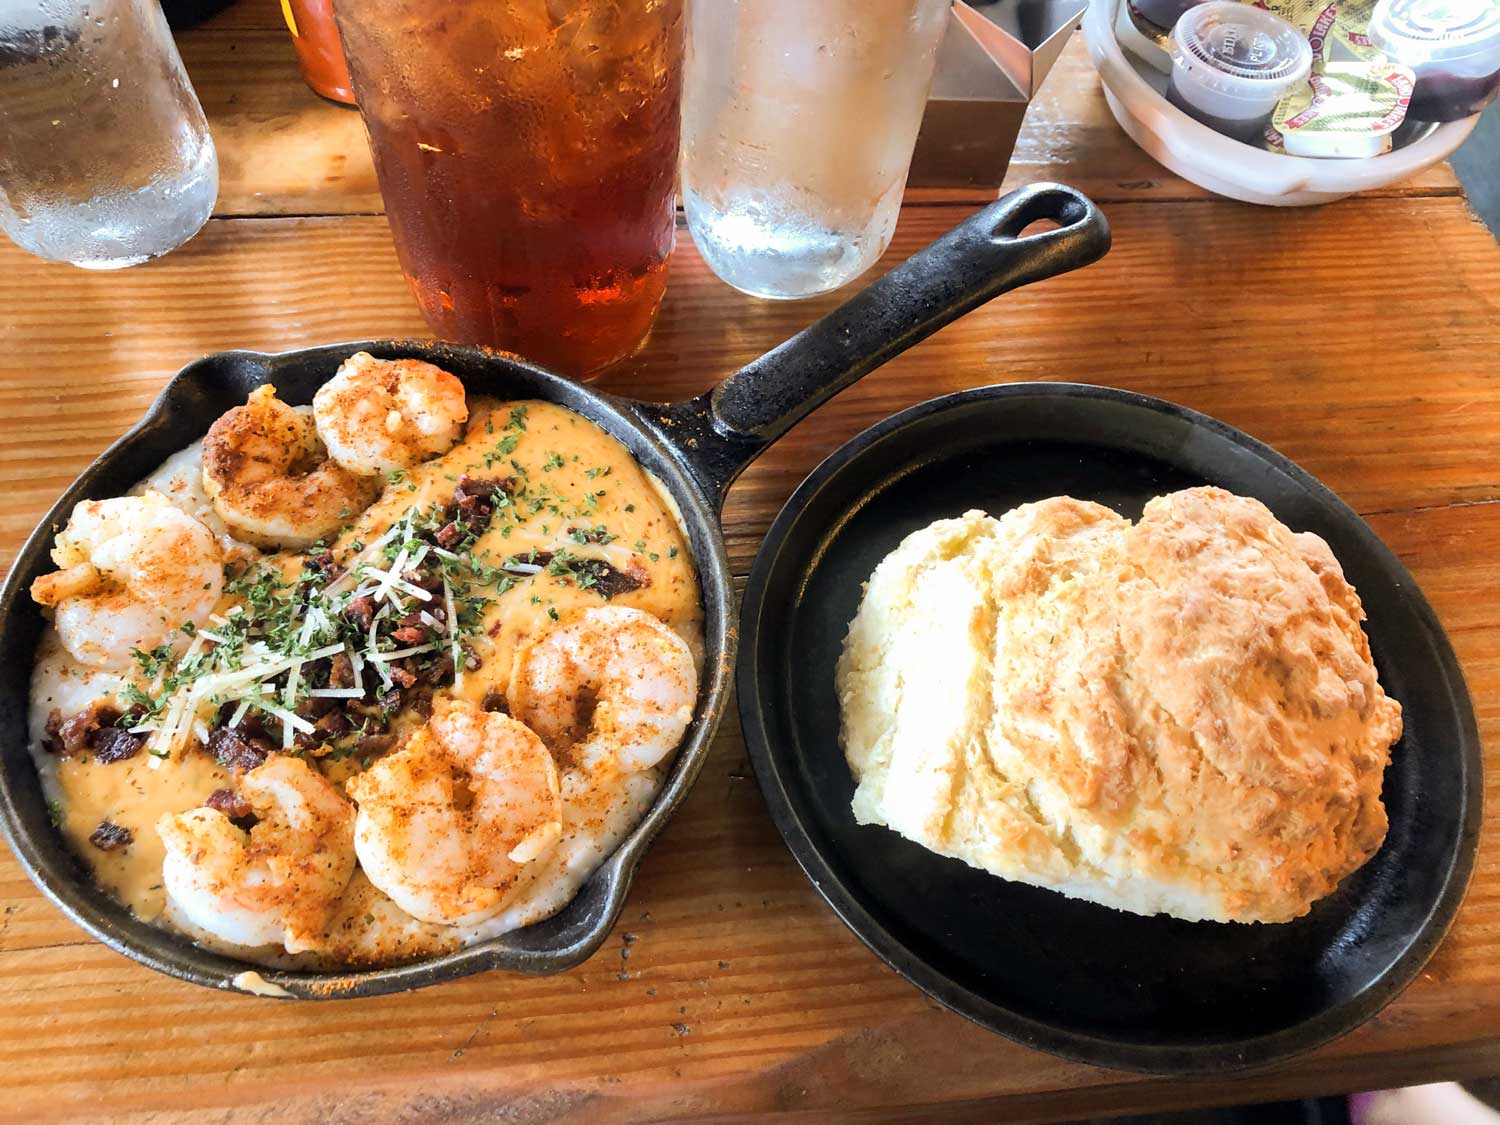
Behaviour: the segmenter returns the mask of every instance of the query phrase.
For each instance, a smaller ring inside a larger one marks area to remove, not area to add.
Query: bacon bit
[[[348,715],[343,710],[333,710],[321,717],[315,724],[314,738],[324,741],[330,741],[339,737],[353,729],[353,724]]]
[[[485,695],[481,705],[484,710],[508,715],[510,711],[507,698],[501,690],[492,688]]]
[[[554,553],[549,551],[539,551],[533,550],[525,553],[512,556],[503,562],[500,569],[507,569],[507,564],[512,563],[543,568],[547,568],[554,558]]]
[[[595,591],[606,600],[650,585],[650,573],[634,562],[622,570],[601,559],[587,559],[571,562],[571,570],[579,577],[574,579],[580,586],[584,586],[580,576],[587,575],[591,580],[585,588]]]
[[[433,706],[433,698],[432,689],[423,687],[413,691],[408,698],[408,704],[414,713],[425,719],[431,717]]]
[[[454,664],[451,650],[445,650],[423,671],[418,674],[420,682],[434,686],[439,686],[451,679],[454,673]]]
[[[357,754],[366,755],[383,754],[395,746],[396,736],[388,733],[370,735],[363,738],[356,743],[354,749]]]
[[[243,795],[231,788],[221,788],[213,791],[203,804],[207,807],[220,812],[232,821],[239,821],[254,817],[254,808]]]
[[[390,664],[388,671],[393,680],[402,688],[410,688],[418,682],[418,675],[403,664]]]
[[[319,719],[337,706],[336,701],[325,697],[309,697],[300,701],[294,709],[294,713],[299,717],[310,721]]]
[[[45,724],[43,746],[46,751],[53,754],[60,754],[64,751],[59,733],[63,720],[59,709],[52,709]]]
[[[91,737],[90,744],[96,761],[103,765],[132,758],[138,754],[146,742],[144,735],[134,735],[116,725],[99,728]]]
[[[100,728],[114,724],[120,717],[120,711],[104,702],[97,701],[58,724],[57,737],[63,755],[70,756],[91,748],[93,737]]]
[[[341,652],[333,655],[330,661],[329,674],[329,686],[336,688],[352,687],[354,682],[352,661],[347,654]]]
[[[237,773],[250,771],[263,764],[273,751],[272,745],[263,738],[248,736],[239,728],[233,729],[222,727],[211,732],[206,747],[220,765]]]
[[[128,847],[133,843],[133,833],[127,828],[115,824],[108,820],[103,820],[89,837],[90,843],[103,851],[111,851]]]
[[[415,570],[408,570],[401,575],[402,581],[430,593],[435,593],[441,590],[443,581],[441,573],[433,572],[426,573]]]
[[[463,517],[470,520],[489,516],[493,511],[493,497],[498,492],[510,493],[516,488],[516,480],[512,477],[494,479],[474,478],[465,473],[460,478],[454,490],[453,499]]]
[[[434,540],[439,547],[450,548],[460,541],[463,533],[459,529],[456,522],[451,521],[434,533]]]
[[[345,609],[345,615],[362,630],[368,630],[373,620],[376,608],[372,597],[367,594],[353,599]]]

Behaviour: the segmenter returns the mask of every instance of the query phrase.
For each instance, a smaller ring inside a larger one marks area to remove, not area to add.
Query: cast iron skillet
[[[1182,407],[1118,390],[1070,384],[1016,384],[981,388],[920,404],[858,435],[824,461],[788,500],[756,558],[744,599],[737,697],[752,761],[776,823],[809,877],[853,931],[892,967],[947,1006],[1022,1043],[1091,1063],[1163,1073],[1215,1072],[1278,1060],[1344,1033],[1374,1014],[1416,976],[1454,917],[1472,869],[1482,808],[1481,751],[1469,698],[1455,657],[1432,610],[1402,565],[1355,513],[1304,470],[1239,431]],[[1231,925],[1139,917],[997,878],[927,851],[881,827],[856,825],[849,808],[854,785],[839,746],[834,670],[844,636],[873,567],[912,530],[977,507],[995,514],[1057,493],[1099,501],[1134,519],[1151,496],[1204,482],[1258,498],[1292,529],[1315,531],[1329,543],[1362,598],[1380,681],[1404,709],[1405,731],[1383,781],[1390,831],[1379,853],[1303,918],[1283,925]]]
[[[803,332],[740,371],[708,395],[673,405],[648,404],[606,395],[509,356],[443,344],[391,341],[357,342],[277,354],[229,352],[204,357],[175,376],[142,422],[101,456],[68,490],[23,547],[0,594],[0,650],[7,658],[0,676],[0,825],[31,877],[72,919],[113,948],[170,975],[215,987],[235,987],[235,975],[254,966],[198,948],[186,940],[139,921],[96,888],[51,825],[26,743],[29,666],[44,619],[26,594],[34,577],[52,568],[46,559],[55,533],[79,500],[118,495],[174,452],[202,436],[216,417],[268,381],[291,403],[304,403],[353,351],[427,359],[459,375],[472,392],[556,402],[588,417],[620,440],[665,485],[679,508],[701,576],[707,656],[696,719],[678,753],[672,773],[646,817],[560,914],[541,923],[424,963],[355,973],[261,973],[266,980],[293,997],[369,996],[403,990],[491,968],[534,973],[558,972],[579,963],[600,946],[619,912],[639,858],[694,781],[724,706],[736,650],[732,583],[720,536],[719,513],[727,486],[769,442],[840,389],[968,311],[1010,289],[1087,265],[1109,249],[1109,226],[1092,202],[1071,188],[1037,184],[997,200]],[[1039,220],[1057,224],[1052,230],[1023,233]]]

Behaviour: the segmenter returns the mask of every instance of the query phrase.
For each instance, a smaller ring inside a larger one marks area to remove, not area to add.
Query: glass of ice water
[[[195,234],[210,216],[218,191],[218,164],[203,112],[188,79],[157,0],[0,0],[0,228],[22,248],[41,257],[96,270],[130,266],[167,252]]]
[[[763,298],[801,298],[837,288],[863,273],[886,250],[892,235],[939,48],[950,15],[948,0],[690,0],[684,96],[682,185],[688,225],[700,253],[719,276],[738,289]]]

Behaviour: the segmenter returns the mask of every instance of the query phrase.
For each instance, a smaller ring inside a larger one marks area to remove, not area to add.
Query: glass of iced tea
[[[432,329],[439,337],[509,350],[573,377],[589,377],[634,351],[650,331],[663,290],[675,230],[674,187],[678,149],[683,26],[683,0],[335,0],[335,11],[401,266]]]

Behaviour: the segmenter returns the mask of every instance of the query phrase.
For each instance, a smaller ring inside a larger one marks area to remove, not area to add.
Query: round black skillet
[[[711,735],[722,715],[737,649],[732,585],[720,535],[719,512],[727,485],[771,441],[828,397],[962,314],[1007,290],[1084,266],[1109,248],[1108,224],[1090,201],[1069,188],[1037,184],[996,201],[824,318],[698,399],[662,406],[602,394],[512,357],[441,344],[371,340],[277,354],[230,352],[208,356],[179,372],[141,423],[100,457],[67,491],[22,548],[0,596],[0,813],[0,825],[31,877],[72,918],[105,943],[161,971],[213,987],[246,987],[239,974],[256,966],[205,951],[178,936],[141,922],[96,888],[51,825],[27,746],[28,667],[44,620],[26,593],[34,577],[47,570],[52,538],[78,500],[118,495],[176,451],[202,436],[216,416],[268,381],[291,403],[304,403],[354,350],[427,359],[457,374],[473,392],[557,402],[591,419],[623,442],[676,499],[699,568],[705,610],[707,654],[698,712],[667,782],[646,817],[560,914],[544,922],[439,958],[405,966],[346,973],[261,972],[273,989],[293,997],[367,996],[408,989],[490,968],[537,973],[557,972],[579,963],[601,944],[621,909],[632,875],[647,845],[683,797],[703,762]],[[1026,234],[1028,225],[1045,220],[1055,228]]]
[[[756,559],[744,599],[737,697],[751,757],[777,825],[809,877],[850,927],[892,967],[954,1010],[1024,1043],[1092,1063],[1166,1073],[1211,1072],[1270,1062],[1329,1040],[1369,1018],[1414,978],[1452,921],[1473,866],[1482,806],[1481,749],[1465,685],[1447,638],[1409,574],[1359,517],[1303,470],[1244,434],[1185,408],[1117,390],[1081,385],[1032,383],[981,388],[920,404],[860,434],[829,457],[787,501]],[[839,746],[834,666],[867,576],[902,537],[936,519],[979,508],[998,515],[1018,504],[1060,494],[1101,502],[1134,519],[1151,496],[1204,482],[1258,498],[1292,529],[1315,531],[1328,542],[1361,596],[1380,681],[1404,709],[1405,731],[1383,781],[1390,831],[1378,854],[1302,919],[1278,926],[1195,923],[1126,914],[994,877],[927,851],[883,828],[856,825],[849,807],[854,785]]]

